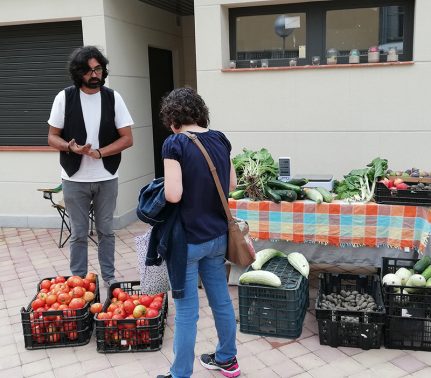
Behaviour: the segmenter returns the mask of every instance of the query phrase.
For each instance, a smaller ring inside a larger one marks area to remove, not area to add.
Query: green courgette
[[[319,204],[323,202],[323,197],[321,193],[315,189],[311,188],[304,188],[304,190],[306,198],[311,200]]]
[[[427,280],[431,278],[431,265],[430,265],[421,273],[423,277]]]
[[[265,190],[266,188],[267,197],[268,195],[269,199],[276,203],[277,203],[281,202],[282,198],[281,197],[276,191],[271,189],[272,188],[266,187]]]
[[[430,264],[431,266],[431,259],[428,255],[424,255],[421,259],[417,261],[413,267],[414,271],[417,273],[422,273]]]
[[[281,282],[280,278],[273,273],[268,271],[259,270],[253,271],[255,270],[243,273],[239,278],[239,284],[256,284],[269,286],[276,287],[281,287]]]
[[[333,196],[329,191],[322,187],[316,187],[315,189],[322,195],[323,199],[323,201],[327,203],[331,203],[333,199]]]
[[[296,192],[292,190],[283,190],[277,189],[279,190],[274,190],[281,198],[283,201],[292,202],[296,200],[298,196]]]
[[[308,183],[309,181],[308,179],[304,178],[293,178],[289,180],[285,183],[297,186],[302,186]]]
[[[292,190],[299,194],[301,192],[302,188],[299,186],[294,185],[286,183],[281,181],[275,180],[269,180],[267,183],[268,186],[273,189],[290,190]]]
[[[236,190],[229,193],[229,196],[234,199],[237,200],[244,198],[245,194],[245,190]]]

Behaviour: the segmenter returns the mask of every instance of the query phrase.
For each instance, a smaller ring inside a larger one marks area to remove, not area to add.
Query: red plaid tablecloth
[[[302,243],[307,242],[328,244],[338,246],[343,245],[376,247],[381,246],[387,246],[397,248],[411,248],[423,251],[426,247],[431,230],[431,208],[425,207],[390,205],[384,205],[372,203],[362,204],[350,204],[339,201],[331,203],[317,204],[311,201],[282,202],[278,204],[268,201],[233,200],[229,198],[229,206],[233,215],[246,220],[249,224],[251,237],[258,239],[278,239]]]

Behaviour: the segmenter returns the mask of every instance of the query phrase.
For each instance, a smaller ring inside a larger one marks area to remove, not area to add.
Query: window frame
[[[334,0],[326,2],[315,2],[262,6],[258,6],[234,8],[229,8],[229,51],[231,60],[236,60],[236,19],[239,17],[265,15],[273,14],[306,13],[306,58],[297,60],[299,65],[312,65],[311,60],[312,56],[321,56],[321,64],[324,64],[326,53],[326,11],[391,6],[401,6],[405,7],[405,12],[403,29],[404,33],[403,48],[403,53],[399,53],[399,61],[413,61],[413,55],[414,8],[415,6],[415,0]],[[271,67],[284,67],[289,65],[288,59],[279,59],[275,61],[271,61]],[[246,61],[237,61],[236,68],[246,68],[248,66]],[[343,64],[348,63],[348,57],[339,57],[338,63]],[[367,57],[361,57],[360,63],[367,63]]]

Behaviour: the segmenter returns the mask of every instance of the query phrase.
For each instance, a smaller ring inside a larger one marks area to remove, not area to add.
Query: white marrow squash
[[[305,277],[308,279],[309,271],[309,264],[304,255],[298,252],[291,252],[287,257],[290,264],[300,273]]]
[[[281,281],[279,277],[273,273],[268,271],[256,270],[258,271],[249,271],[242,274],[239,278],[240,284],[256,284],[269,286],[276,287],[281,287]]]
[[[271,259],[275,257],[286,257],[286,255],[282,252],[272,248],[268,248],[257,252],[256,255],[256,259],[251,265],[254,270],[260,270],[265,263]]]

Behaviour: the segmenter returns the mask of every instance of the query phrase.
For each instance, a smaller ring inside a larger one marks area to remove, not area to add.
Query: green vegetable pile
[[[358,169],[352,170],[349,174],[344,176],[344,179],[336,183],[334,191],[337,195],[337,199],[342,199],[354,201],[369,202],[373,197],[376,184],[380,177],[385,176],[388,166],[388,160],[377,157],[363,169]]]
[[[263,200],[267,198],[266,187],[268,181],[277,178],[278,172],[278,166],[267,149],[263,148],[258,151],[254,151],[244,148],[243,153],[236,155],[233,159],[234,167],[237,175],[238,181],[237,189],[244,190],[244,194],[252,200]]]

